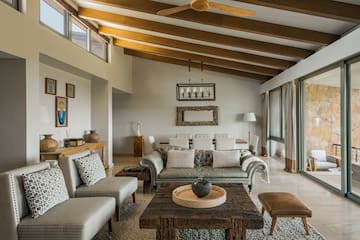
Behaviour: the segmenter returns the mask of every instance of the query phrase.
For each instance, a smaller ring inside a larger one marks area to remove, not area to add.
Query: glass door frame
[[[347,75],[347,80],[346,89],[347,93],[348,93],[346,97],[347,107],[346,111],[350,113],[347,117],[347,122],[346,120],[347,127],[344,129],[347,130],[347,136],[346,140],[348,144],[347,147],[347,159],[351,159],[347,162],[346,166],[347,170],[346,183],[346,191],[345,195],[350,199],[360,204],[360,195],[353,193],[352,192],[352,180],[351,173],[352,169],[351,156],[352,145],[351,136],[352,129],[351,118],[351,89],[352,91],[351,84],[352,81],[351,76],[350,65],[356,63],[360,62],[360,56],[359,56],[352,58],[344,62],[345,67],[344,70],[345,78]]]
[[[321,180],[310,174],[305,171],[306,167],[305,141],[304,134],[305,127],[304,126],[305,119],[304,116],[304,82],[308,79],[315,76],[328,71],[338,68],[340,68],[340,88],[341,93],[340,97],[341,115],[341,142],[342,146],[347,146],[344,131],[347,128],[344,128],[344,118],[346,114],[345,103],[344,99],[346,95],[345,86],[345,80],[346,76],[345,69],[345,62],[341,61],[321,69],[313,72],[299,79],[297,86],[297,96],[298,104],[297,109],[298,121],[297,125],[298,131],[298,160],[299,158],[298,165],[299,173],[309,178],[331,190],[340,195],[344,196],[347,190],[346,183],[348,180],[345,179],[347,175],[346,172],[348,170],[343,167],[341,169],[341,188],[339,189]],[[347,159],[344,155],[346,151],[341,147],[341,166],[343,166]]]

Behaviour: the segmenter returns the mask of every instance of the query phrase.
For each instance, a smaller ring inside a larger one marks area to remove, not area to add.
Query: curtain
[[[262,147],[261,151],[261,155],[264,156],[269,156],[268,149],[268,145],[269,127],[269,91],[266,91],[263,95],[263,113],[262,126],[262,130],[261,147]]]
[[[297,164],[297,130],[296,107],[296,84],[294,80],[285,84],[284,88],[285,92],[284,101],[284,112],[285,136],[284,134],[285,142],[285,168],[284,170],[288,172],[295,173],[298,171]]]

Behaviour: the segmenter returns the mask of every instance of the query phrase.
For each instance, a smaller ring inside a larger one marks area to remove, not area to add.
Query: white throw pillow
[[[229,167],[240,167],[240,151],[238,150],[226,150],[222,151],[218,150],[214,150],[216,151],[213,151],[213,166],[214,168]]]
[[[167,156],[167,163],[166,167],[169,168],[194,168],[194,162],[195,150],[193,149],[189,150],[169,150]]]
[[[59,167],[55,167],[48,169],[23,175],[23,182],[25,193],[29,208],[32,214],[32,218],[36,218],[46,213],[50,209],[56,205],[65,201],[69,198],[62,171]]]
[[[80,177],[84,183],[88,186],[95,184],[97,182],[102,179],[106,177],[106,174],[101,160],[99,155],[96,153],[85,157],[79,158],[74,160],[79,173]]]

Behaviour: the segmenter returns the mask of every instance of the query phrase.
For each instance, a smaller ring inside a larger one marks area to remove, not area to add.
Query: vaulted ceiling
[[[214,0],[212,2],[222,3],[233,7],[251,10],[256,12],[256,16],[240,17],[211,9],[205,12],[197,12],[192,9],[166,16],[160,16],[156,14],[159,10],[182,5],[189,4],[192,0],[99,0],[95,1],[83,0],[73,0],[79,7],[79,16],[94,22],[99,26],[99,32],[114,38],[114,45],[123,47],[125,54],[157,61],[193,67],[236,75],[256,80],[265,81],[270,79],[313,53],[337,40],[360,24],[360,0],[344,0],[340,1],[324,0]]]

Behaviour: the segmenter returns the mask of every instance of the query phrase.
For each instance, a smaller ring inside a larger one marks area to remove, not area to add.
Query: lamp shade
[[[245,122],[256,122],[256,118],[255,113],[251,112],[249,113],[245,113],[243,119]]]

